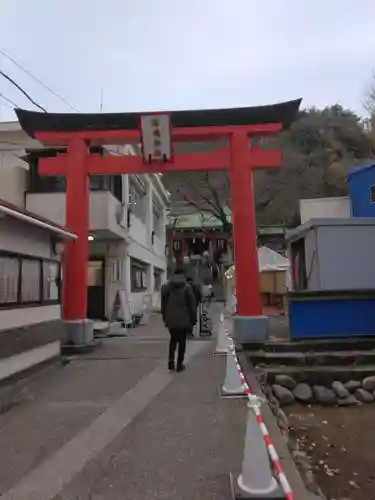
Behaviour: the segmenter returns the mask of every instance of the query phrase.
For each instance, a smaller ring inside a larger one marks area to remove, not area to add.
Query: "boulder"
[[[280,406],[285,406],[293,403],[294,401],[294,397],[292,392],[288,389],[287,388],[277,384],[274,384],[272,387],[274,395],[278,400],[280,404]]]
[[[275,378],[275,383],[276,385],[280,385],[292,391],[294,390],[297,385],[296,381],[290,376],[281,374],[278,374]]]
[[[351,393],[348,397],[344,398],[338,400],[338,405],[341,406],[351,406],[356,405],[359,403],[357,398],[352,394]]]
[[[366,390],[362,388],[358,388],[354,393],[356,397],[360,402],[367,403],[371,403],[374,401],[374,397],[373,394]]]
[[[332,389],[336,395],[340,398],[346,398],[350,396],[350,393],[348,389],[339,381],[334,381],[332,384]]]
[[[289,430],[289,422],[287,417],[284,411],[280,408],[278,411],[277,416],[278,423],[280,428],[283,430]]]
[[[356,380],[350,380],[344,384],[344,386],[348,391],[353,392],[357,389],[361,387],[361,382]]]
[[[310,386],[306,383],[299,383],[293,391],[293,394],[296,400],[303,403],[310,403],[313,398],[313,392]]]
[[[375,390],[375,376],[368,376],[370,377],[366,377],[362,382],[362,385],[363,389],[364,389],[371,392]]]
[[[336,404],[337,402],[337,397],[335,393],[330,389],[326,387],[319,385],[315,385],[313,388],[314,397],[319,404],[326,406],[332,406]]]

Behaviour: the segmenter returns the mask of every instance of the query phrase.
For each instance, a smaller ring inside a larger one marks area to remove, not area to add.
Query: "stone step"
[[[252,363],[256,366],[260,364],[268,366],[277,365],[317,366],[343,366],[356,365],[375,364],[375,350],[358,350],[332,351],[302,352],[269,352],[261,350],[252,351],[245,351],[246,356],[248,356]]]
[[[249,342],[242,345],[245,351],[251,351],[286,352],[327,351],[348,351],[352,350],[359,351],[375,350],[375,334],[374,337],[347,338],[337,339],[322,339],[299,341],[277,341],[277,340],[266,342]]]
[[[321,366],[300,367],[296,366],[274,366],[268,367],[263,370],[256,369],[257,373],[261,371],[265,374],[266,379],[265,381],[269,384],[274,384],[276,375],[281,374],[291,375],[298,383],[307,381],[311,385],[315,384],[329,386],[333,381],[338,380],[344,382],[351,380],[361,380],[365,377],[375,375],[375,364],[371,365],[353,366],[333,366],[335,365],[321,367]]]

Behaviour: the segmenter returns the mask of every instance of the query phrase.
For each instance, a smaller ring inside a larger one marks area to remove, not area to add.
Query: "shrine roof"
[[[288,128],[296,118],[302,99],[289,101],[270,105],[251,107],[221,109],[170,111],[173,127],[195,127],[252,125],[274,123],[282,123],[283,128]],[[139,116],[143,113],[96,113],[92,114],[68,113],[46,113],[30,111],[16,108],[15,111],[22,127],[31,137],[37,132],[76,132],[90,130],[129,130],[138,129],[139,123]]]

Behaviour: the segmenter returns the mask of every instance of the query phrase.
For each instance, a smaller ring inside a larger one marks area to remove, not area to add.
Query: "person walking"
[[[204,311],[208,312],[208,309],[211,303],[212,298],[213,290],[212,284],[207,280],[206,279],[202,287],[202,293],[201,291],[202,299],[202,303]]]
[[[178,348],[177,357],[177,371],[180,372],[185,369],[184,360],[186,348],[186,341],[187,335],[195,325],[197,320],[196,307],[196,302],[192,288],[186,281],[183,269],[177,268],[174,272],[173,276],[169,282],[163,286],[161,294],[161,308],[162,316],[165,326],[169,329],[170,335],[168,369],[172,372],[175,368],[175,356],[176,348]]]

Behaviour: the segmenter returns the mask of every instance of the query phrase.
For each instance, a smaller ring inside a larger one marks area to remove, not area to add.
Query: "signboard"
[[[172,149],[171,126],[171,120],[169,114],[147,114],[141,116],[140,122],[142,142],[142,153],[145,162],[163,162],[172,161]]]
[[[110,318],[110,322],[114,322],[120,319],[127,325],[132,324],[132,316],[129,303],[126,292],[125,288],[119,288],[116,294],[111,313]]]

